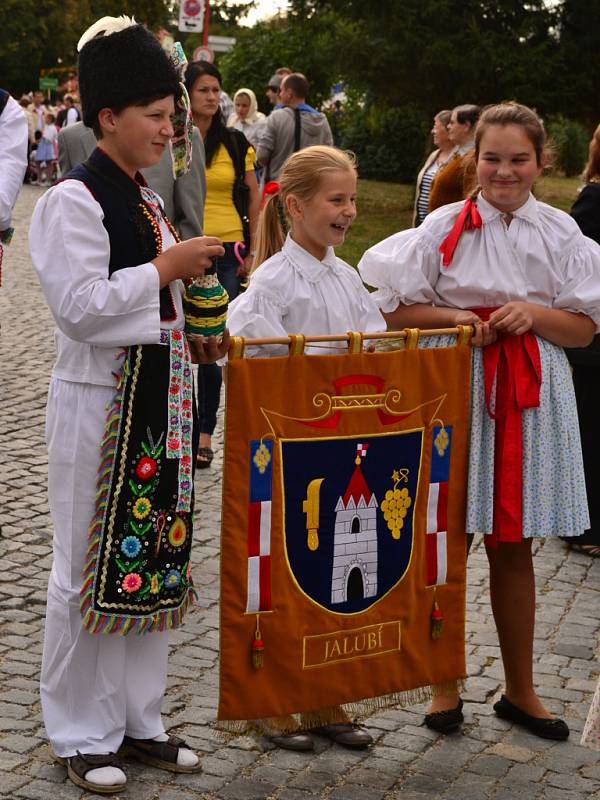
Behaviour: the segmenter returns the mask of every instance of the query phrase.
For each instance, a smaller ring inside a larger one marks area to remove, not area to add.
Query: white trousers
[[[165,733],[161,718],[161,702],[166,686],[168,646],[168,633],[128,634],[91,634],[84,629],[79,608],[82,574],[88,542],[88,530],[93,513],[101,441],[104,431],[108,404],[114,395],[113,388],[51,379],[45,425],[49,457],[48,480],[49,503],[54,529],[53,549],[54,559],[49,581],[41,680],[41,697],[44,722],[54,752],[61,757],[74,756],[77,750],[85,754],[117,752],[125,733],[136,738],[149,738]]]

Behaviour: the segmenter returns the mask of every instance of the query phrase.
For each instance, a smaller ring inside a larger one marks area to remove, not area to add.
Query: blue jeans
[[[222,380],[221,368],[216,364],[206,364],[198,366],[198,393],[199,433],[204,433],[212,435],[216,426]],[[228,293],[230,303],[240,292],[240,278],[235,274],[240,265],[234,254],[234,242],[224,242],[225,254],[215,260],[217,275],[221,284]]]

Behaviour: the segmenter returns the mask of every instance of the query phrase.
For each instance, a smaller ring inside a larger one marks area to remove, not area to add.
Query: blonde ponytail
[[[266,195],[266,200],[260,213],[257,228],[255,244],[255,253],[252,270],[253,272],[265,261],[283,248],[286,234],[282,226],[281,219],[283,215],[279,193]]]

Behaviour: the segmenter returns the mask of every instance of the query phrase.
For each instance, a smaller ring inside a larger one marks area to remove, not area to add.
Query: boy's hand
[[[224,255],[224,251],[221,240],[215,237],[202,236],[193,238],[173,245],[152,261],[159,273],[161,288],[177,278],[184,279],[197,277],[203,275],[205,270],[211,266],[213,258]]]
[[[220,344],[215,336],[211,336],[204,339],[188,339],[192,363],[199,364],[206,364],[213,363],[222,358],[227,354],[229,348],[230,340],[229,330],[225,329]]]

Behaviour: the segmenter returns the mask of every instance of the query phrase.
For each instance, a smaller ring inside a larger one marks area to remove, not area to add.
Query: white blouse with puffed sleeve
[[[403,304],[423,303],[462,309],[500,306],[510,301],[521,300],[549,307],[588,314],[600,328],[600,246],[582,234],[576,223],[569,215],[530,196],[525,204],[514,212],[508,226],[502,212],[493,206],[480,194],[477,198],[477,206],[482,218],[483,227],[463,232],[450,265],[443,267],[440,245],[451,229],[463,205],[462,201],[445,206],[428,215],[420,227],[395,234],[366,251],[359,264],[359,270],[364,282],[378,289],[373,296],[381,310],[388,313]]]

